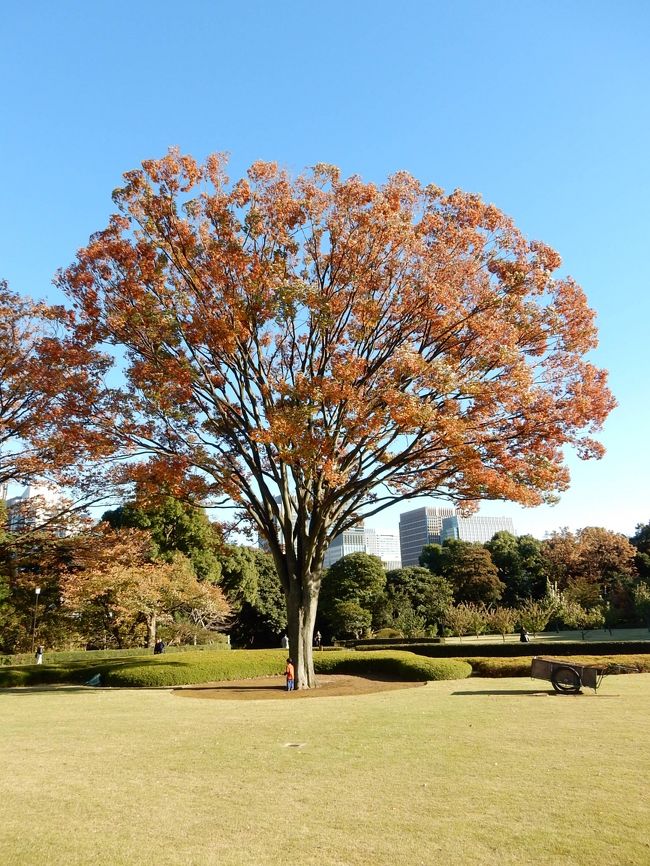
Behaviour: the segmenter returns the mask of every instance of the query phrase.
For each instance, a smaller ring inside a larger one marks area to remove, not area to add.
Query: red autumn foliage
[[[78,469],[71,468],[86,451],[81,445],[81,433],[85,428],[85,416],[98,394],[96,388],[107,362],[94,352],[89,352],[78,340],[65,337],[65,328],[71,321],[70,314],[61,307],[54,307],[25,298],[10,290],[5,281],[0,281],[0,484],[7,482],[27,483],[36,478],[48,478],[63,484],[78,478]],[[66,431],[65,436],[59,434],[63,425]]]
[[[120,346],[126,360],[124,387],[105,390],[88,415],[86,446],[151,457],[149,468],[177,487],[190,476],[196,491],[223,494],[243,509],[272,551],[288,600],[290,641],[301,687],[312,683],[311,640],[323,555],[328,542],[347,526],[402,499],[430,493],[467,503],[484,498],[512,499],[531,506],[554,497],[569,484],[562,449],[573,445],[585,459],[602,453],[593,437],[614,404],[604,373],[584,358],[596,344],[594,317],[579,286],[571,278],[556,277],[560,256],[543,243],[527,241],[508,217],[476,195],[425,186],[401,171],[380,187],[321,164],[294,179],[272,163],[255,163],[245,179],[229,184],[224,157],[214,154],[202,165],[174,150],[125,175],[125,185],[113,195],[120,212],[79,252],[76,262],[57,278],[76,306],[75,345],[78,353],[91,353],[107,343]]]

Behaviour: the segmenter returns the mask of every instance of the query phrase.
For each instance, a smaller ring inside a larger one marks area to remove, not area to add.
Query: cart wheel
[[[567,666],[561,666],[556,668],[552,671],[551,678],[552,685],[556,692],[567,694],[575,694],[580,692],[582,684],[579,673],[571,667]]]

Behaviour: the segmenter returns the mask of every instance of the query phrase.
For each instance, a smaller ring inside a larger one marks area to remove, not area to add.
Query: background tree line
[[[329,568],[324,577],[319,616],[326,633],[349,637],[384,629],[406,636],[492,632],[504,634],[522,626],[535,634],[549,626],[583,630],[601,627],[650,625],[650,524],[638,526],[632,539],[606,529],[587,527],[574,533],[564,529],[542,540],[499,531],[486,545],[450,539],[441,545],[426,545],[420,557],[420,565],[385,572],[376,558],[360,553],[345,557]]]
[[[242,645],[274,645],[287,622],[283,596],[271,557],[258,549],[225,544],[219,525],[211,522],[203,510],[169,497],[154,505],[140,505],[133,502],[105,513],[99,524],[62,536],[60,526],[13,533],[6,531],[6,515],[0,517],[0,639],[0,652],[28,652],[35,638],[49,648],[153,646],[158,637],[169,643],[202,643],[214,640],[219,632],[228,631],[235,643]],[[36,606],[35,588],[40,590]]]
[[[168,643],[201,643],[214,640],[217,633],[227,631],[236,646],[276,646],[287,625],[283,593],[272,557],[258,548],[226,544],[220,526],[210,521],[204,511],[169,496],[152,505],[131,502],[104,514],[100,523],[60,536],[60,527],[18,533],[0,532],[0,652],[28,651],[35,636],[51,648],[152,646],[158,636]],[[324,573],[317,624],[325,639],[358,637],[372,633],[409,637],[442,634],[505,634],[522,626],[534,634],[548,627],[579,629],[650,624],[650,524],[638,526],[632,538],[600,528],[556,532],[543,540],[500,532],[484,545],[455,540],[423,548],[419,566],[386,571],[378,557],[356,552],[337,561]],[[35,587],[41,588],[35,624]]]

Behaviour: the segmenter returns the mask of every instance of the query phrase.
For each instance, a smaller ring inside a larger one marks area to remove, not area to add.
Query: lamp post
[[[107,616],[104,620],[104,650],[108,649],[107,648],[107,630],[109,635],[111,634],[111,625],[113,617],[113,612],[108,610]]]
[[[36,628],[37,616],[38,602],[41,590],[41,587],[35,587],[35,598],[34,615],[33,622],[32,645],[32,655],[35,650],[35,642]]]

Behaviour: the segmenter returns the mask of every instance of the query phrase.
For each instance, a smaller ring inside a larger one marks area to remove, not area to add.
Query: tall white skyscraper
[[[376,530],[369,528],[365,528],[365,536],[366,552],[379,557],[387,570],[397,569],[401,567],[401,558],[398,532],[383,530]]]
[[[399,543],[397,532],[379,531],[359,524],[337,536],[329,546],[325,554],[324,567],[328,567],[342,557],[352,553],[362,552],[379,557],[387,570],[400,567]]]

